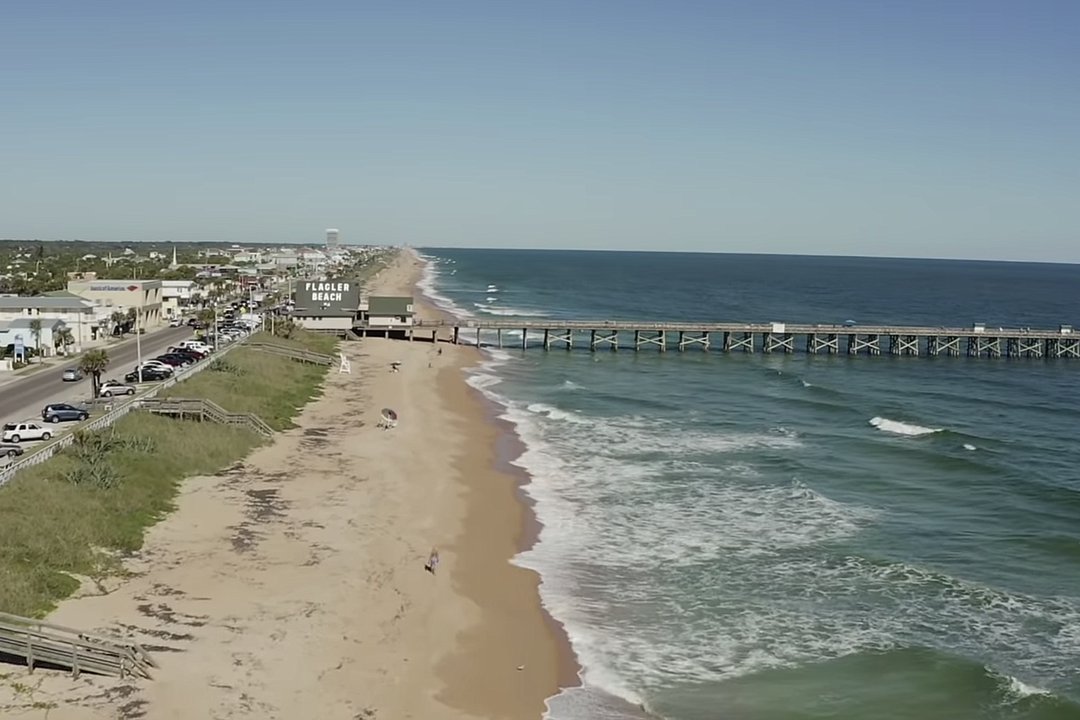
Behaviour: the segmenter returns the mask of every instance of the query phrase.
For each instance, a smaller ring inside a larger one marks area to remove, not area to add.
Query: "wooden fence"
[[[258,342],[244,342],[242,346],[251,349],[292,359],[296,361],[326,366],[332,366],[337,360],[334,356],[294,347],[270,343]]]

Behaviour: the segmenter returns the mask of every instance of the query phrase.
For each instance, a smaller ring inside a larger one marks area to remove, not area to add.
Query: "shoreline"
[[[566,629],[548,610],[541,599],[540,588],[543,578],[536,571],[520,567],[513,562],[517,555],[536,546],[543,526],[535,512],[535,502],[525,489],[533,480],[527,471],[514,463],[528,448],[518,435],[513,423],[503,417],[506,408],[469,383],[469,377],[479,371],[487,360],[481,348],[470,345],[457,346],[469,350],[472,358],[458,365],[452,381],[461,386],[471,402],[480,410],[481,420],[492,432],[490,470],[510,483],[520,519],[512,552],[504,562],[517,573],[527,574],[534,607],[539,611],[547,631],[555,645],[555,673],[556,687],[545,699],[545,708],[539,717],[544,717],[547,701],[565,689],[581,686],[581,668]],[[436,300],[427,294],[421,284],[424,271],[430,262],[409,250],[420,270],[414,286],[415,302],[427,314],[446,319],[460,319],[438,306]],[[465,523],[464,536],[470,523]]]
[[[528,448],[518,435],[513,423],[502,417],[503,407],[470,385],[470,389],[484,408],[489,421],[497,430],[494,466],[496,471],[513,478],[516,498],[522,506],[523,524],[515,554],[510,560],[511,564],[516,556],[533,548],[540,540],[540,534],[544,527],[535,510],[536,501],[528,494],[527,487],[534,481],[528,471],[514,463]],[[543,577],[535,570],[527,570],[537,578],[536,593],[537,604],[559,646],[559,690],[582,686],[581,674],[583,670],[564,625],[552,615],[543,602],[540,592]]]
[[[566,690],[585,688],[582,676],[584,669],[579,660],[566,628],[547,608],[540,590],[544,577],[537,571],[514,564],[516,556],[533,548],[539,543],[544,526],[536,511],[536,501],[527,489],[534,479],[527,469],[515,463],[529,448],[518,432],[514,422],[504,417],[507,407],[489,396],[469,382],[470,376],[482,371],[490,358],[482,352],[484,348],[469,344],[463,344],[475,353],[474,363],[462,365],[460,379],[473,399],[483,410],[484,421],[494,430],[494,455],[491,460],[491,469],[512,481],[515,500],[520,509],[522,520],[515,551],[507,560],[510,565],[529,574],[533,579],[535,602],[557,647],[557,688],[545,701],[545,709],[541,717],[547,717],[548,702]],[[613,714],[604,716],[625,720],[662,720],[644,707],[597,688],[590,690],[603,696],[605,708]],[[442,308],[434,297],[427,293],[421,283],[424,276],[422,271],[415,285],[416,298],[430,314],[443,319],[462,320],[451,312]],[[420,267],[425,268],[432,262],[419,256],[418,252],[409,248]]]

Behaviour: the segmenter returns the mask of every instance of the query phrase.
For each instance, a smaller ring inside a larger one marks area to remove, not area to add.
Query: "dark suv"
[[[43,420],[53,423],[57,423],[63,421],[84,421],[90,416],[86,409],[73,406],[73,405],[61,403],[59,404],[52,404],[45,406],[41,413]]]
[[[165,380],[171,377],[172,373],[159,370],[152,368],[146,367],[142,370],[141,377],[137,368],[133,371],[125,375],[125,381],[129,383],[145,382],[149,382]]]

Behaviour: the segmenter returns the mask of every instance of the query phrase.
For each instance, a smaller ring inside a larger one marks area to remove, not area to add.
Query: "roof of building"
[[[131,286],[142,287],[149,289],[160,287],[161,279],[144,278],[136,279],[122,279],[103,277],[98,277],[91,279],[72,279],[68,281],[68,287],[76,286],[77,287],[94,285],[101,286],[122,286],[127,287]]]
[[[65,290],[48,291],[41,294],[43,297],[60,298],[73,298],[84,299],[80,296]]]
[[[52,310],[61,310],[84,309],[92,307],[92,303],[77,296],[67,297],[56,297],[38,296],[32,297],[19,296],[15,297],[0,297],[0,310],[27,309]]]
[[[57,318],[37,318],[23,317],[14,319],[7,323],[6,329],[10,330],[23,329],[31,329],[31,323],[35,320],[40,320],[42,328],[51,329],[66,325],[63,319]]]
[[[409,296],[371,296],[368,300],[368,315],[383,316],[398,316],[403,315],[408,316],[414,314],[413,303],[413,297]]]

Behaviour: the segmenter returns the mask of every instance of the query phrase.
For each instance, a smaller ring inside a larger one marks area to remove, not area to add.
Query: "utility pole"
[[[143,381],[143,371],[141,349],[141,340],[140,313],[139,308],[136,308],[135,323],[135,328],[137,352],[137,364],[138,381],[141,385]]]

